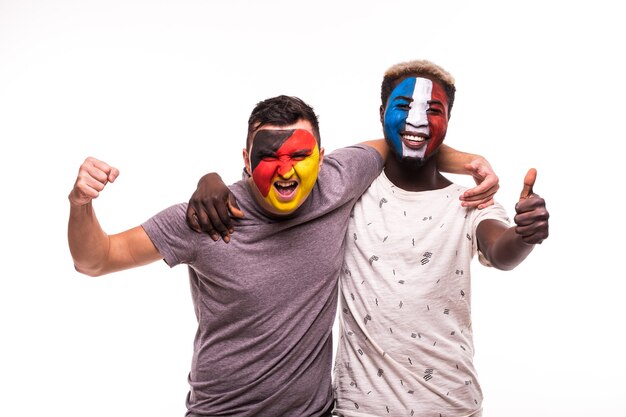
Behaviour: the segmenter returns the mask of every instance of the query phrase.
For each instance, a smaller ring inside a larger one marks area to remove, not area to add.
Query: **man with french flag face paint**
[[[515,225],[511,226],[506,211],[498,202],[481,210],[463,207],[456,202],[466,189],[443,176],[435,156],[440,150],[445,137],[455,93],[454,78],[442,68],[428,61],[421,60],[397,64],[387,70],[382,83],[380,115],[386,140],[394,157],[387,158],[383,171],[356,203],[348,226],[344,261],[340,274],[340,330],[334,377],[337,415],[343,417],[416,416],[482,417],[482,393],[473,363],[470,264],[477,254],[481,263],[505,270],[513,269],[526,258],[533,248],[548,236],[548,213],[543,199],[532,192],[537,171],[529,170],[516,208]]]
[[[302,205],[309,195],[315,184],[323,159],[324,150],[319,147],[316,139],[310,131],[304,128],[294,129],[270,129],[266,127],[255,133],[248,155],[244,155],[247,168],[252,175],[253,191],[262,199],[264,207],[269,211],[279,215],[290,214]]]
[[[426,159],[434,155],[445,138],[448,122],[448,99],[442,85],[428,78],[410,76],[400,81],[393,90],[384,109],[383,120],[384,132],[393,153],[400,159],[409,159],[413,162],[422,165]]]

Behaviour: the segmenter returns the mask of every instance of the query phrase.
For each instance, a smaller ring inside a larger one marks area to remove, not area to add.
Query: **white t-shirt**
[[[473,364],[474,345],[472,337],[470,263],[477,250],[476,227],[483,219],[496,219],[509,224],[507,213],[499,203],[482,210],[462,208],[459,197],[467,188],[454,184],[439,190],[420,192],[408,192],[393,185],[383,172],[355,205],[347,232],[345,262],[340,277],[340,332],[334,379],[337,414],[344,416],[414,416],[425,417],[468,416],[481,409],[482,395]]]

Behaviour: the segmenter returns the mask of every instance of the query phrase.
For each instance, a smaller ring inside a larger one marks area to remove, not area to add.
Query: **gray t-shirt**
[[[198,323],[189,382],[190,390],[187,400],[188,416],[240,416],[297,417],[320,416],[332,407],[331,373],[332,347],[331,331],[337,304],[337,279],[343,261],[344,239],[352,206],[383,168],[383,160],[372,147],[356,146],[338,150],[326,156],[315,187],[303,205],[287,219],[276,220],[266,216],[251,196],[246,182],[238,182],[230,187],[246,217],[235,221],[235,231],[229,244],[192,231],[185,222],[186,203],[172,206],[145,222],[143,227],[169,266],[188,264],[192,296]]]

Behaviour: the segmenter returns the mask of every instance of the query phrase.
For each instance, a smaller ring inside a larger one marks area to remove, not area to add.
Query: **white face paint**
[[[398,83],[391,93],[384,111],[383,126],[385,134],[385,138],[389,143],[391,151],[399,158],[423,162],[436,152],[445,137],[448,121],[448,99],[442,85],[427,78],[419,77],[407,77]]]
[[[430,136],[427,113],[432,94],[432,88],[433,84],[431,80],[423,78],[416,78],[414,90],[412,96],[413,100],[410,104],[410,109],[407,116],[405,130],[409,133],[420,133]],[[403,156],[408,157],[424,157],[426,148],[414,149],[407,147],[405,143],[402,143],[403,152]]]

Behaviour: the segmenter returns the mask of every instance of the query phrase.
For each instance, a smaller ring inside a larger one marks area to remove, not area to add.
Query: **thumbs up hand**
[[[531,168],[525,176],[523,188],[518,202],[515,207],[516,213],[514,220],[516,225],[515,230],[524,242],[528,244],[540,244],[549,236],[549,226],[548,222],[549,216],[544,199],[534,193],[533,189],[536,179],[537,173],[536,169]]]

